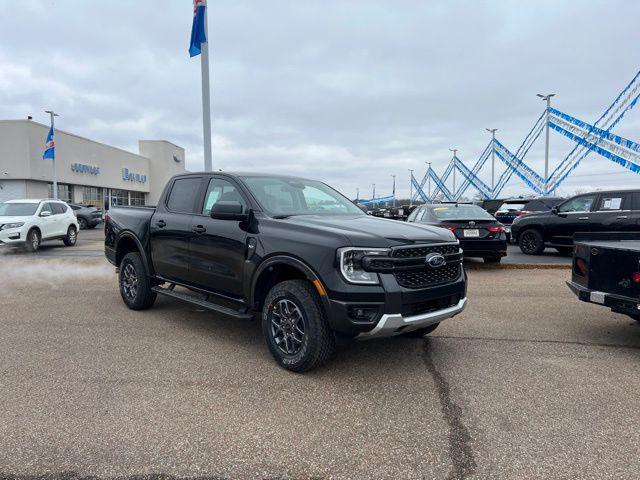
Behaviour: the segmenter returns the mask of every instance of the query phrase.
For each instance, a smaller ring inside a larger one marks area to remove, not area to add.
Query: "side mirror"
[[[558,215],[559,211],[558,207],[557,206],[553,206],[555,207],[552,207],[551,212],[552,214],[557,215]]]
[[[220,201],[213,205],[210,215],[213,219],[227,220],[244,221],[249,218],[248,212],[244,212],[242,204],[236,201]]]
[[[49,217],[51,214],[51,212],[47,211],[42,211],[39,216],[42,217]]]

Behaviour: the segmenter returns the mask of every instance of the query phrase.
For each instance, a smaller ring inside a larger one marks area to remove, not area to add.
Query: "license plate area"
[[[480,234],[479,229],[464,229],[463,232],[463,237],[466,238],[479,238]]]
[[[592,291],[594,292],[590,292],[590,301],[593,303],[604,304],[605,300],[606,294],[602,292]]]

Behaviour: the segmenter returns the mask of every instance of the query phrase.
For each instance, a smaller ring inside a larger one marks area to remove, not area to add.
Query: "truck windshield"
[[[258,201],[268,213],[274,216],[311,215],[365,215],[360,209],[345,197],[322,182],[303,179],[295,179],[272,177],[250,177],[242,178]]]
[[[36,203],[0,203],[0,216],[33,216],[37,210],[38,204]]]

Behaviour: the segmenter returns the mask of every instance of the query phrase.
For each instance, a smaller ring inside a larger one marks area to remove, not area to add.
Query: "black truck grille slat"
[[[453,262],[438,268],[433,268],[425,265],[415,269],[404,271],[394,273],[394,277],[400,286],[415,289],[428,287],[452,282],[459,278],[462,266],[460,262]],[[413,247],[399,248],[392,251],[392,257],[408,258],[417,257],[424,257],[430,253],[451,254],[459,253],[459,244],[430,245]]]
[[[392,256],[402,258],[423,257],[430,253],[450,254],[459,252],[459,244],[445,244],[443,245],[425,246],[398,248],[392,252]]]

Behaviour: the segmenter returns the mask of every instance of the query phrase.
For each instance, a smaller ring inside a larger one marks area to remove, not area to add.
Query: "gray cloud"
[[[378,193],[391,193],[391,174],[398,174],[399,193],[408,193],[408,168],[421,175],[428,160],[441,172],[449,161],[448,147],[457,146],[464,161],[471,166],[489,139],[484,127],[496,127],[501,140],[514,151],[543,108],[535,93],[552,91],[558,94],[553,103],[560,109],[587,121],[595,120],[636,72],[640,63],[636,22],[640,6],[632,2],[453,2],[324,0],[320,1],[215,1],[211,1],[209,14],[213,88],[214,166],[226,169],[292,172],[325,180],[352,196],[358,186],[364,196],[376,182]],[[45,122],[44,108],[52,107],[61,112],[60,128],[135,151],[138,138],[164,138],[187,148],[187,167],[198,170],[202,163],[199,59],[188,59],[187,47],[192,11],[189,1],[162,0],[146,3],[117,0],[102,2],[0,0],[0,118],[20,118],[30,114]],[[583,162],[562,190],[568,193],[577,188],[637,185],[638,176],[593,155]],[[633,110],[615,131],[638,141],[640,115]],[[554,164],[571,149],[571,144],[555,134],[550,145]],[[529,153],[533,167],[542,171],[543,147],[541,142]],[[507,193],[527,192],[515,178],[509,184]],[[488,182],[489,168],[482,173]]]

